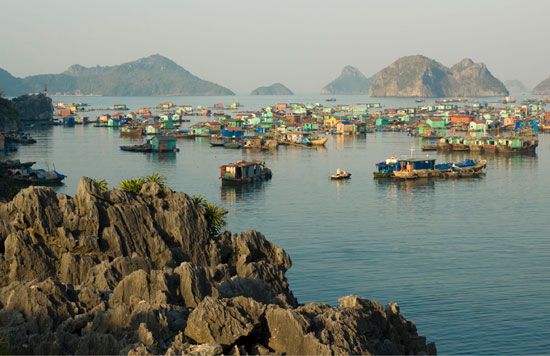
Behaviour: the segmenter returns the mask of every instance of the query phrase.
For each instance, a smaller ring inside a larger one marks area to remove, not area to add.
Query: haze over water
[[[374,164],[392,155],[408,155],[412,145],[421,154],[418,140],[403,133],[376,133],[361,137],[331,137],[325,150],[282,147],[271,153],[209,147],[208,139],[178,140],[179,153],[170,155],[121,152],[117,146],[135,141],[120,138],[117,129],[89,127],[56,127],[34,131],[36,145],[22,146],[11,158],[37,161],[37,165],[54,164],[58,170],[68,175],[66,184],[57,191],[73,195],[80,176],[102,177],[114,185],[124,178],[158,172],[167,177],[169,187],[190,194],[201,194],[228,210],[228,229],[234,232],[256,228],[290,254],[294,265],[287,274],[294,292],[301,303],[312,301],[336,304],[338,297],[353,293],[384,302],[397,301],[406,317],[416,321],[420,333],[436,343],[440,353],[540,354],[550,352],[550,306],[547,301],[550,290],[550,225],[548,218],[550,195],[550,138],[541,134],[537,156],[488,156],[487,176],[481,179],[404,182],[383,182],[372,179]],[[108,107],[115,103],[125,103],[132,109],[171,100],[178,104],[205,105],[237,99],[247,111],[278,102],[323,102],[326,96],[295,96],[291,97],[268,97],[114,98],[102,97],[53,99],[65,101],[84,101],[95,107]],[[264,159],[274,173],[272,180],[254,187],[222,189],[218,177],[219,165],[244,158]],[[376,100],[363,96],[337,96],[337,103],[382,102],[388,107],[415,105],[413,100]],[[353,173],[351,181],[334,183],[327,178],[338,166]],[[438,162],[463,159],[470,156],[430,153]],[[90,112],[92,118],[101,112]]]

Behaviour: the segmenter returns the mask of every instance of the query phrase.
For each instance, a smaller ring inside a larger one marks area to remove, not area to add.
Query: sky
[[[369,77],[402,56],[422,54],[450,67],[465,57],[485,63],[493,74],[501,80],[519,79],[531,88],[550,75],[550,44],[547,37],[550,32],[550,0],[364,0],[149,0],[1,0],[0,31],[4,36],[0,44],[0,67],[19,77],[36,74],[57,73],[76,63],[86,66],[119,64],[157,53],[166,56],[199,77],[227,87],[238,93],[247,93],[259,86],[281,82],[297,93],[318,93],[323,86],[338,76],[345,65],[353,65]]]

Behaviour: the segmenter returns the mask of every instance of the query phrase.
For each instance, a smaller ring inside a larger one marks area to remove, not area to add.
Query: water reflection
[[[227,203],[231,205],[239,202],[244,201],[250,198],[255,200],[259,199],[258,194],[265,194],[266,185],[269,185],[269,182],[258,181],[250,184],[231,186],[227,186],[221,185],[220,190],[220,198],[222,202]]]

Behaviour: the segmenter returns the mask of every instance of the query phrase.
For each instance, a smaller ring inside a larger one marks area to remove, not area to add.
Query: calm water
[[[393,154],[408,154],[410,146],[420,148],[417,140],[398,133],[370,133],[366,138],[332,137],[324,150],[281,147],[277,152],[259,153],[210,147],[207,140],[179,141],[180,153],[172,155],[124,153],[117,148],[132,141],[119,138],[118,130],[90,127],[56,128],[33,132],[38,144],[21,148],[11,157],[37,161],[38,166],[55,163],[56,168],[69,176],[58,191],[73,194],[80,176],[101,177],[116,185],[123,178],[158,172],[166,176],[171,187],[193,195],[199,193],[228,209],[229,230],[257,229],[288,252],[294,264],[288,275],[292,288],[300,302],[317,301],[336,305],[338,296],[354,293],[385,302],[397,301],[406,317],[416,321],[420,333],[435,341],[441,353],[528,354],[550,353],[550,229],[550,136],[541,135],[538,157],[490,157],[486,178],[472,180],[421,182],[378,182],[372,179],[373,164]],[[274,171],[274,179],[261,185],[242,189],[222,189],[218,177],[219,165],[244,158],[262,158]],[[77,100],[104,107],[121,102],[133,107],[152,106],[164,100],[171,100],[179,104],[212,104],[218,101],[228,103],[234,98],[61,98],[66,101]],[[247,110],[280,101],[324,101],[324,97],[237,97]],[[353,178],[346,182],[333,182],[327,178],[338,166],[353,173]],[[365,97],[338,97],[338,103],[374,102]],[[414,101],[386,99],[385,105],[413,105]],[[464,155],[444,156],[432,153],[439,161],[464,158]]]

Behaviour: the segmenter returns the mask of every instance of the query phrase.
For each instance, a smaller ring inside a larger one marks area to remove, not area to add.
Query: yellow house
[[[329,127],[333,127],[337,125],[339,121],[339,120],[332,116],[331,117],[325,118],[323,122],[324,125]]]

